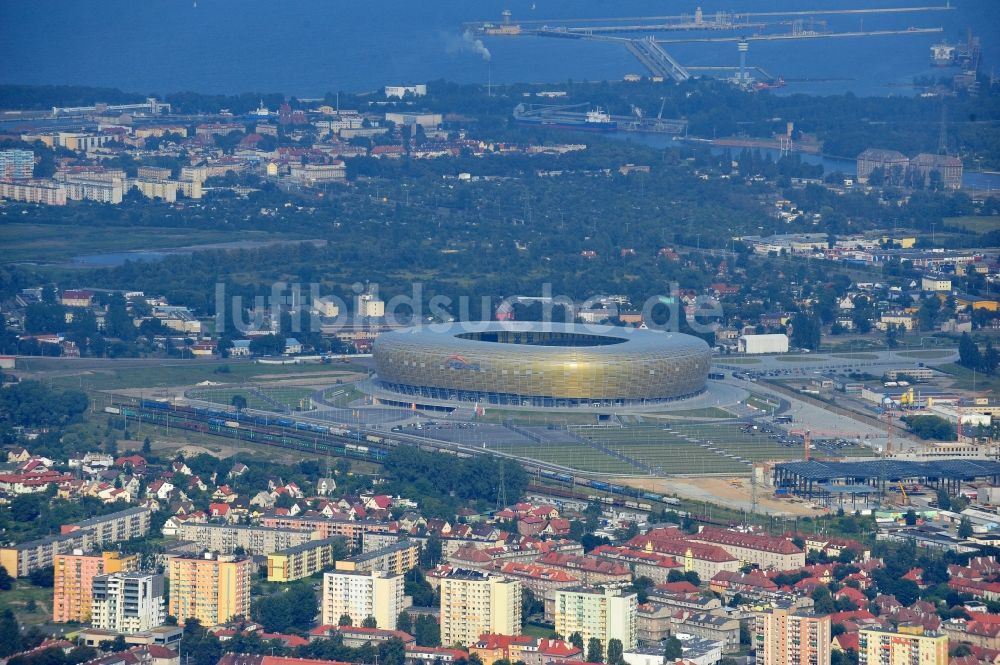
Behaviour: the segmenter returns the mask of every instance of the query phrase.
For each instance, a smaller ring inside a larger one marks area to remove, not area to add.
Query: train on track
[[[143,399],[115,404],[104,409],[107,413],[118,414],[152,424],[217,435],[249,442],[286,448],[341,456],[383,464],[388,455],[388,446],[399,443],[385,438],[342,427],[295,420],[286,417],[195,406],[183,406],[160,401]]]

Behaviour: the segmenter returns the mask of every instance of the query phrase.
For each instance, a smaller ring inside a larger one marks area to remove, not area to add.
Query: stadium
[[[702,339],[685,334],[606,326],[520,322],[487,322],[446,326],[421,326],[384,333],[376,338],[372,349],[377,373],[374,384],[384,392],[405,396],[408,401],[427,400],[530,407],[600,407],[654,404],[690,397],[704,391],[711,360],[710,348]]]

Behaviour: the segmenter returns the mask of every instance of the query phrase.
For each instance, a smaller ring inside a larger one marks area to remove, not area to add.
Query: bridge
[[[688,80],[691,75],[675,58],[668,53],[651,37],[643,39],[630,39],[625,41],[625,46],[653,76],[659,76],[681,82]]]

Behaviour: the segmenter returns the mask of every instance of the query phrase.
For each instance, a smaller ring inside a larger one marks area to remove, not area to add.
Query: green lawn
[[[272,411],[281,410],[276,408],[275,402],[291,410],[308,410],[310,405],[308,401],[315,391],[311,389],[288,386],[269,386],[265,385],[260,388],[259,392],[253,390],[234,388],[192,390],[187,392],[188,397],[225,405],[230,405],[234,396],[240,395],[246,400],[248,408]],[[274,401],[263,398],[261,394]]]
[[[16,615],[19,622],[23,625],[40,625],[52,619],[52,598],[53,590],[49,588],[36,587],[25,580],[16,580],[12,589],[8,591],[0,591],[0,611],[10,608]],[[29,611],[27,607],[32,600],[36,603],[34,611]]]
[[[365,397],[365,393],[356,389],[353,385],[347,384],[328,389],[324,395],[325,399],[332,404],[339,407],[347,407],[354,401]]]
[[[260,241],[270,241],[288,238],[282,235],[257,231],[241,231],[238,238],[234,238],[232,232],[225,230],[208,230],[188,228],[119,227],[113,226],[67,225],[19,223],[9,219],[9,215],[0,226],[0,246],[4,247],[3,262],[64,262],[80,255],[114,253],[138,250],[157,250],[177,248],[203,244],[231,242],[235,240]]]
[[[917,350],[913,351],[902,351],[897,353],[896,355],[910,358],[927,359],[934,359],[947,357],[953,354],[955,350]]]
[[[982,372],[976,372],[960,366],[954,363],[935,366],[935,368],[950,375],[956,379],[954,387],[964,390],[975,390],[978,395],[983,395],[1000,390],[1000,376],[995,375],[991,377],[983,374]]]
[[[715,419],[724,418],[731,418],[735,415],[722,408],[711,406],[713,407],[707,407],[664,412],[660,415],[667,417],[675,416],[680,417],[705,418],[711,418]]]
[[[983,233],[994,230],[1000,226],[1000,217],[992,216],[961,216],[957,217],[949,217],[943,218],[946,224],[952,226],[957,226],[976,233]]]
[[[358,368],[351,365],[326,365],[314,364],[292,365],[271,365],[243,362],[216,362],[190,361],[190,364],[178,364],[105,370],[101,369],[77,376],[64,376],[53,379],[54,383],[74,387],[81,386],[98,390],[193,385],[205,380],[223,383],[237,383],[273,380],[280,375],[295,375],[302,378],[314,376],[321,381],[332,380]],[[224,367],[228,367],[228,371],[219,371]]]
[[[745,403],[748,405],[764,411],[770,411],[777,408],[780,404],[780,400],[778,398],[774,397],[763,396],[752,393]]]
[[[546,638],[551,638],[557,633],[550,627],[539,624],[531,623],[527,623],[522,630],[522,634],[533,637]]]

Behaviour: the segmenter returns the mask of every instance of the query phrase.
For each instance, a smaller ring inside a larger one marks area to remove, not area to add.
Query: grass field
[[[322,381],[333,380],[359,368],[349,365],[270,365],[251,363],[236,363],[191,361],[191,364],[176,364],[145,367],[131,367],[120,369],[99,369],[78,375],[57,377],[53,379],[54,383],[71,387],[82,387],[101,390],[135,388],[149,388],[192,385],[206,380],[222,383],[240,383],[252,380],[257,382],[286,378],[290,375],[299,378],[316,378]],[[228,371],[220,369],[227,366]]]
[[[247,402],[247,408],[272,411],[281,410],[275,407],[280,405],[289,410],[299,410],[304,399],[308,400],[315,391],[311,389],[288,386],[264,386],[258,391],[236,388],[194,390],[187,393],[188,397],[225,405],[231,404],[232,398],[237,395],[241,395]],[[308,401],[305,406],[308,410]]]
[[[710,418],[716,419],[723,418],[731,418],[735,415],[722,408],[711,406],[713,407],[707,407],[674,411],[668,411],[658,415],[665,417],[671,417]]]
[[[0,611],[11,609],[16,615],[21,626],[42,625],[52,618],[52,588],[37,587],[24,580],[15,580],[12,590],[0,592]],[[35,609],[28,611],[28,607],[33,600]]]
[[[955,380],[954,387],[965,390],[975,390],[978,395],[983,395],[1000,390],[1000,376],[995,375],[991,377],[979,372],[974,372],[966,368],[953,363],[934,366],[935,368],[952,376]]]
[[[138,250],[158,250],[185,247],[202,244],[231,242],[235,239],[229,230],[201,230],[189,228],[169,228],[129,227],[125,233],[124,228],[112,226],[104,227],[19,223],[6,220],[0,227],[0,246],[4,247],[3,261],[8,262],[64,262],[80,255],[114,253]],[[240,232],[239,240],[254,241],[270,241],[283,239],[287,236],[257,231]]]
[[[928,359],[935,359],[947,357],[953,354],[953,350],[917,350],[913,351],[902,351],[897,353],[896,355],[909,358]]]
[[[975,233],[983,233],[994,230],[1000,226],[1000,218],[992,216],[961,216],[959,217],[948,217],[944,218],[944,222],[948,225],[953,226],[957,226]]]
[[[747,405],[765,411],[770,411],[780,405],[780,402],[778,398],[759,395],[757,394],[751,394],[749,398],[745,401]]]
[[[365,393],[356,389],[353,385],[341,385],[326,391],[324,398],[332,404],[339,407],[346,407],[356,400],[365,397]]]

